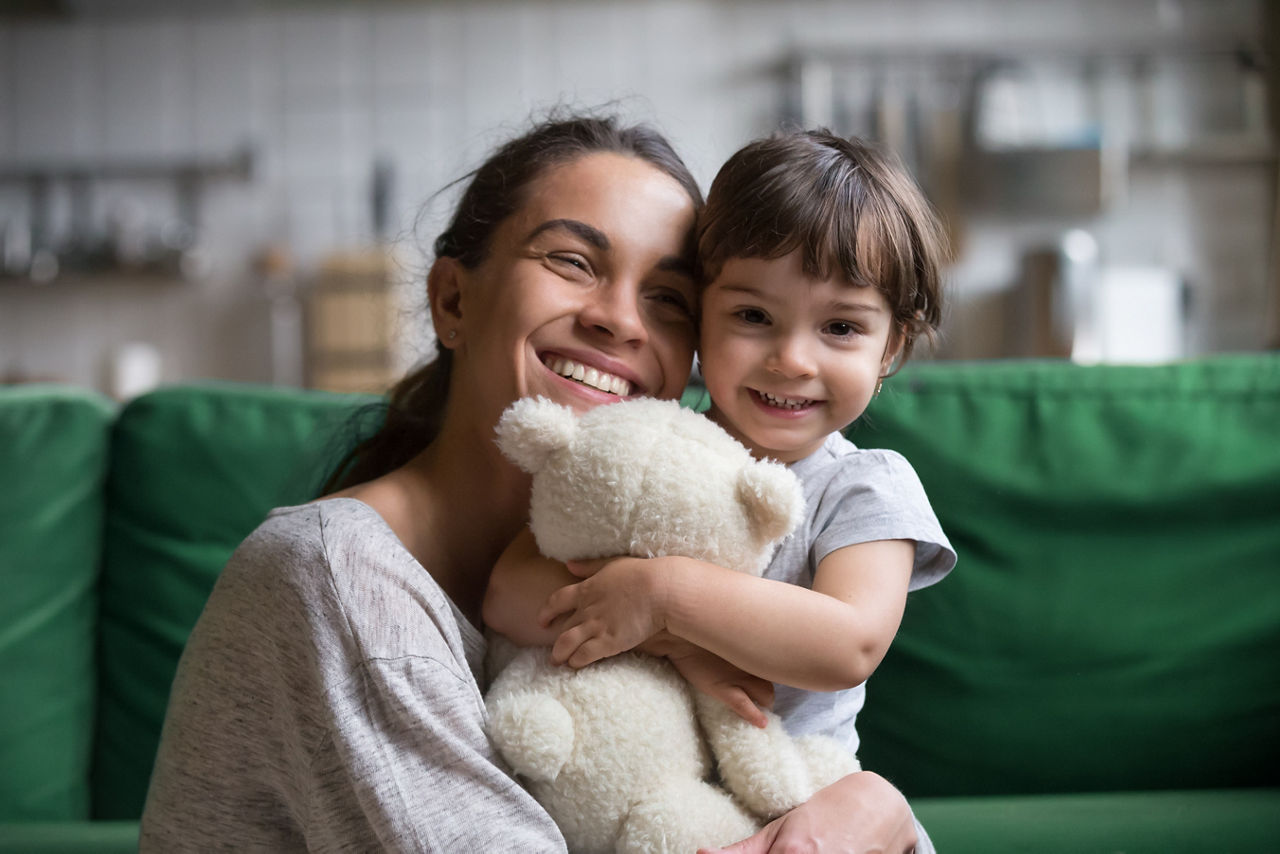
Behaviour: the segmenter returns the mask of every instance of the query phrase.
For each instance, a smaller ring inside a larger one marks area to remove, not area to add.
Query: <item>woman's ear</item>
[[[441,257],[436,259],[428,273],[427,280],[428,300],[433,327],[439,342],[448,349],[453,349],[459,344],[463,321],[461,305],[461,278],[466,272],[457,259],[449,257]]]

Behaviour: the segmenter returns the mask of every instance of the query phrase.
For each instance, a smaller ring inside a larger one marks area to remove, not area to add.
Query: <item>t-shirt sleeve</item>
[[[831,552],[852,545],[880,540],[907,539],[916,541],[916,555],[909,589],[917,590],[940,581],[955,565],[956,556],[930,504],[917,474],[905,458],[894,451],[872,449],[858,451],[845,457],[820,499],[813,530],[812,565],[816,567]]]

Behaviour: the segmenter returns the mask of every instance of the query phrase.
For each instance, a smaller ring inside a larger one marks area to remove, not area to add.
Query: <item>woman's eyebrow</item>
[[[695,266],[691,259],[683,256],[668,256],[661,259],[656,267],[660,270],[675,272],[693,278]]]
[[[586,223],[576,220],[563,218],[545,221],[534,228],[526,238],[526,242],[531,241],[540,234],[547,231],[557,229],[567,230],[600,250],[608,250],[611,244],[606,235],[598,229]]]

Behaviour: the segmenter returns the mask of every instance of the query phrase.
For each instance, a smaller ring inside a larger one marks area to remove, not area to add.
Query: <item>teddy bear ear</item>
[[[742,502],[762,541],[772,541],[780,539],[789,533],[799,522],[803,513],[804,499],[798,480],[795,475],[782,464],[769,461],[761,461],[745,468],[740,473],[737,488],[738,499]]]
[[[544,397],[518,399],[501,416],[496,428],[497,442],[501,451],[522,470],[532,474],[544,468],[551,454],[570,444],[577,429],[577,416],[570,408],[554,403]]]

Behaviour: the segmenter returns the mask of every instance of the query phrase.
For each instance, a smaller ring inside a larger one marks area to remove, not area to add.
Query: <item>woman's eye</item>
[[[663,290],[655,294],[654,299],[663,304],[668,305],[688,315],[692,315],[692,307],[688,298],[683,294],[678,291],[667,291]]]
[[[559,265],[570,267],[585,273],[591,273],[590,265],[584,257],[575,253],[553,253],[548,255],[549,260]]]

